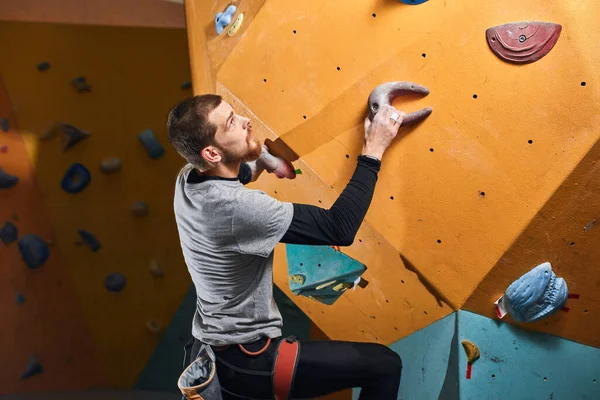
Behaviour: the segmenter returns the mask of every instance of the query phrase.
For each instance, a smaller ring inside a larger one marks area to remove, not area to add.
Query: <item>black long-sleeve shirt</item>
[[[349,246],[353,241],[370,205],[376,184],[381,161],[363,156],[359,156],[356,169],[350,181],[330,209],[321,208],[313,205],[293,203],[294,212],[291,224],[281,240],[282,243],[316,245],[326,245]],[[195,170],[188,176],[188,183],[196,183],[211,179],[239,180],[244,185],[250,182],[252,178],[252,172],[248,164],[242,163],[237,178],[204,177],[197,174]]]

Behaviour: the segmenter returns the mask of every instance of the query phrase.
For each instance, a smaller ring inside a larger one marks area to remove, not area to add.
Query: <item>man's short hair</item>
[[[195,167],[202,171],[209,169],[213,166],[201,156],[201,151],[206,147],[214,144],[214,137],[218,128],[208,120],[208,114],[221,104],[222,100],[222,96],[211,94],[205,94],[186,99],[175,106],[169,113],[167,123],[167,131],[170,142],[179,154]]]

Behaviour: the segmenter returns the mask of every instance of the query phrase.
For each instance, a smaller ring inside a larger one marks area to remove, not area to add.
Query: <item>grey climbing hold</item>
[[[87,82],[85,77],[83,76],[78,76],[71,81],[71,84],[75,87],[78,92],[87,92],[91,91],[91,85]]]
[[[122,162],[120,158],[114,157],[112,158],[106,158],[101,161],[100,167],[101,171],[107,174],[110,174],[115,173],[120,171],[122,167]]]
[[[9,122],[7,118],[1,118],[0,121],[0,126],[2,130],[2,131],[7,132],[9,131]]]
[[[25,379],[40,373],[44,371],[42,367],[34,355],[32,355],[25,370],[21,376],[21,379]]]
[[[106,277],[104,283],[107,290],[111,292],[120,292],[126,285],[126,278],[122,274],[118,273],[112,273]]]
[[[16,240],[18,236],[18,232],[17,228],[14,224],[9,221],[7,221],[0,231],[0,241],[1,239],[4,244],[9,244]]]
[[[149,269],[151,273],[154,277],[162,277],[164,276],[164,272],[156,260],[151,260]]]
[[[62,147],[63,145],[63,151],[66,151],[74,146],[78,143],[92,135],[88,132],[80,129],[72,125],[64,123],[60,123],[61,137]]]
[[[87,244],[93,252],[97,252],[101,247],[101,245],[97,238],[91,233],[88,231],[80,228],[79,233],[80,237],[82,238],[83,242]]]
[[[17,292],[15,297],[17,305],[21,305],[25,303],[25,299],[23,295],[21,293]]]
[[[38,236],[34,234],[27,234],[19,239],[18,246],[24,261],[30,269],[35,269],[43,265],[49,257],[50,254],[48,244]]]
[[[61,182],[61,186],[65,192],[72,194],[78,193],[84,190],[88,186],[91,181],[91,175],[89,171],[86,167],[79,163],[73,163],[70,167],[65,174]]]
[[[148,205],[143,201],[137,201],[132,205],[131,209],[132,213],[136,216],[141,217],[148,215]]]
[[[138,135],[138,138],[145,147],[149,155],[153,159],[159,158],[164,155],[165,150],[156,137],[151,129],[147,129]]]
[[[41,62],[37,65],[37,69],[41,72],[47,71],[50,67],[50,63],[48,62]]]
[[[186,81],[181,84],[181,89],[185,89],[185,90],[193,88],[192,81]]]
[[[19,178],[4,171],[0,168],[0,189],[7,189],[14,186],[19,182]]]

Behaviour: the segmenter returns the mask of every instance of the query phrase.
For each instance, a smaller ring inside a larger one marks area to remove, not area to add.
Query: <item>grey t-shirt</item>
[[[194,167],[187,165],[178,173],[174,198],[174,209],[183,255],[197,292],[197,305],[192,327],[192,335],[202,342],[213,345],[245,343],[255,341],[264,336],[273,338],[281,335],[282,319],[273,297],[272,276],[274,249],[289,227],[293,214],[293,203],[278,201],[262,191],[248,189],[236,180],[209,180],[194,184],[187,183],[187,176]]]

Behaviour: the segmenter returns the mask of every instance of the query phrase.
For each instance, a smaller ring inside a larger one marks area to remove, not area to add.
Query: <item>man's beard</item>
[[[244,162],[248,162],[257,160],[260,156],[262,152],[262,146],[260,140],[256,138],[247,140],[247,147],[244,153],[233,152],[229,150],[224,148],[220,148],[222,155],[222,163],[227,164],[234,164]]]

